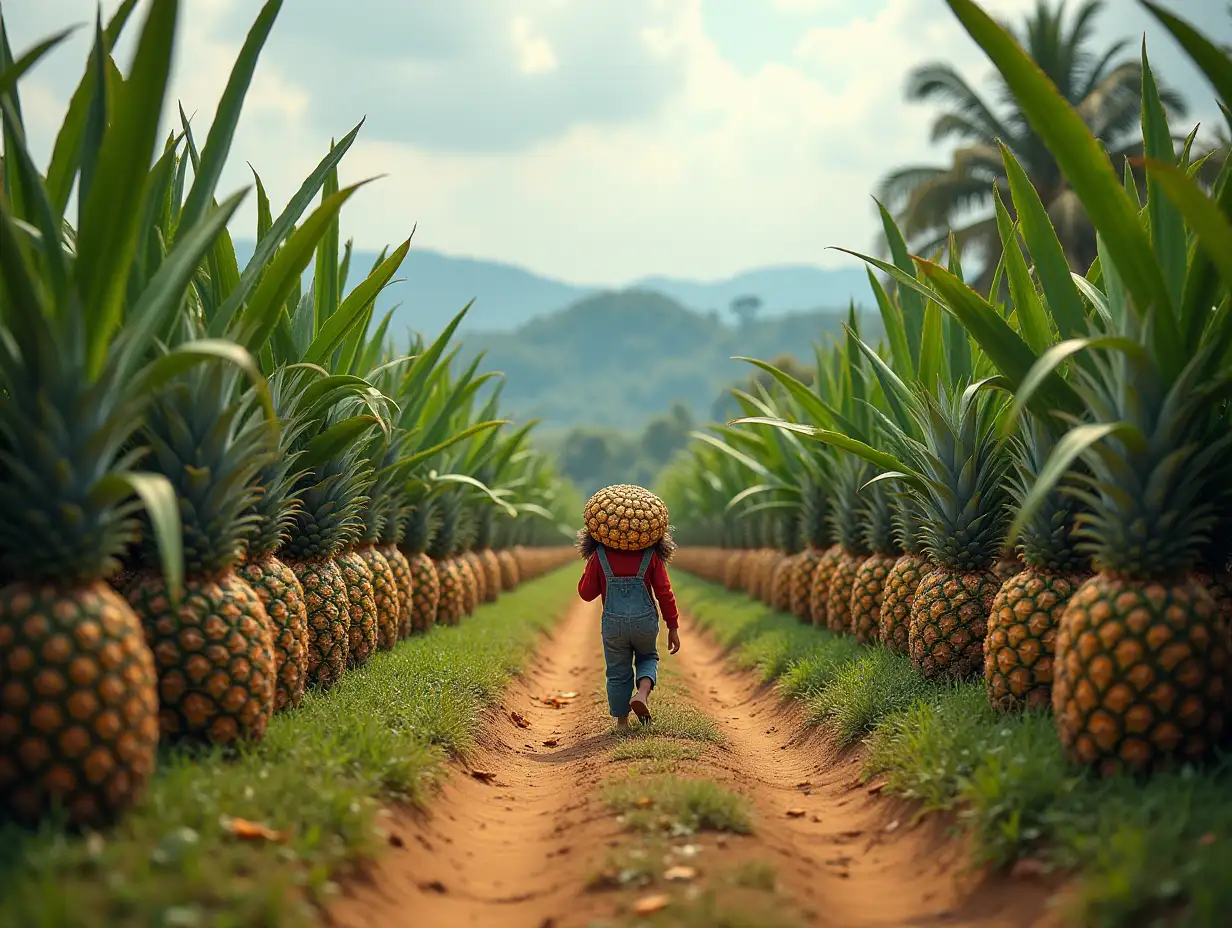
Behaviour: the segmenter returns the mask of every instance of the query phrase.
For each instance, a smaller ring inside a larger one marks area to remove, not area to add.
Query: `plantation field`
[[[575,578],[567,570],[532,582],[495,604],[481,606],[464,626],[442,627],[403,642],[342,679],[328,694],[309,693],[298,709],[275,717],[264,740],[227,757],[222,750],[167,753],[142,805],[113,830],[71,838],[51,825],[33,836],[9,827],[0,833],[0,926],[22,928],[34,925],[291,925],[316,923],[320,908],[336,894],[338,877],[347,867],[384,849],[381,809],[389,803],[423,804],[430,801],[444,759],[470,751],[483,715],[561,615]],[[236,819],[271,830],[267,836],[246,837]]]
[[[1006,718],[989,708],[982,683],[940,683],[925,681],[906,656],[805,624],[795,617],[678,571],[676,586],[693,619],[726,647],[732,659],[789,698],[801,702],[809,717],[839,745],[862,754],[862,778],[918,804],[918,814],[951,813],[956,824],[975,838],[976,862],[1031,878],[1038,873],[1075,871],[1079,876],[1065,901],[1077,925],[1138,926],[1166,912],[1172,925],[1221,926],[1232,903],[1232,884],[1225,878],[1232,860],[1232,767],[1226,761],[1203,769],[1188,767],[1142,780],[1127,776],[1103,780],[1067,762],[1048,713],[1036,712]]]

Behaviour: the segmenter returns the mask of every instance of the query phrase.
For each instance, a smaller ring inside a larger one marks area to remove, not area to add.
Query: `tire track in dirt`
[[[1060,923],[1049,905],[1052,886],[985,875],[970,869],[970,843],[947,833],[951,822],[943,816],[931,816],[913,826],[914,805],[881,794],[878,785],[859,783],[862,760],[859,751],[839,752],[821,729],[807,723],[799,705],[782,699],[774,688],[729,665],[719,645],[690,622],[678,666],[700,710],[718,720],[731,749],[722,762],[731,786],[756,807],[756,832],[779,865],[784,887],[816,915],[820,925],[902,928],[909,926],[978,926],[990,928],[1042,928]]]
[[[608,757],[620,738],[612,733],[600,691],[603,674],[596,605],[575,602],[482,728],[478,748],[455,767],[426,812],[391,809],[384,824],[395,847],[348,884],[328,915],[339,928],[381,928],[412,923],[427,928],[482,925],[488,928],[572,928],[625,911],[639,890],[592,892],[587,886],[613,848],[628,848],[642,839],[624,831],[602,801],[602,783],[625,768]],[[757,859],[775,866],[784,910],[804,911],[810,924],[851,928],[907,928],[913,926],[1036,928],[1058,924],[1047,907],[1050,886],[968,873],[968,844],[947,835],[941,815],[912,827],[912,807],[858,783],[860,758],[837,753],[817,727],[807,725],[799,709],[745,673],[731,668],[717,644],[685,618],[680,653],[662,658],[688,692],[682,698],[718,723],[727,745],[705,745],[700,759],[681,762],[678,775],[712,780],[744,796],[755,812],[752,836],[697,836],[687,840],[704,846],[703,873]],[[542,703],[554,691],[580,694],[558,710]],[[521,713],[531,725],[521,729],[509,713]]]
[[[602,655],[597,645],[598,605],[576,601],[519,677],[508,686],[499,710],[493,712],[481,732],[477,749],[454,769],[427,811],[393,809],[384,826],[396,845],[348,888],[344,898],[330,908],[331,921],[346,928],[415,924],[427,928],[462,926],[522,926],[559,925],[568,900],[582,893],[589,868],[621,831],[603,811],[595,789],[606,774],[605,750],[613,744],[594,696],[595,682],[603,673]],[[580,694],[558,709],[544,704],[543,696],[572,692]],[[522,729],[510,717],[518,712],[530,725]],[[478,780],[475,772],[493,775]]]

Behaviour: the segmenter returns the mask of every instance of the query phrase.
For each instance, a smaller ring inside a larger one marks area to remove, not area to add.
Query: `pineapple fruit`
[[[348,663],[352,619],[351,594],[337,559],[360,530],[359,513],[365,504],[370,472],[353,450],[309,468],[297,485],[301,502],[291,525],[283,559],[299,579],[305,595],[309,634],[308,670],[310,683],[322,691],[330,689],[340,678]]]
[[[425,632],[437,623],[440,597],[440,582],[435,563],[426,552],[432,541],[435,530],[435,518],[433,502],[426,498],[411,508],[408,516],[407,529],[403,547],[412,575],[412,596],[411,611],[413,632]]]
[[[348,642],[348,667],[359,667],[366,663],[375,652],[378,645],[378,618],[373,574],[366,561],[356,550],[346,549],[337,555],[335,560],[340,570],[347,593],[350,619]]]
[[[895,500],[895,530],[898,543],[903,552],[890,569],[885,579],[879,618],[879,641],[891,649],[902,654],[909,654],[909,630],[911,610],[920,582],[931,567],[921,550],[920,525],[917,502],[910,493],[900,493]]]
[[[149,530],[140,551],[143,569],[128,583],[125,596],[140,618],[159,673],[160,728],[165,741],[187,739],[222,744],[262,738],[274,708],[276,672],[272,626],[260,597],[236,571],[243,555],[244,542],[256,517],[250,507],[257,494],[258,469],[273,456],[272,433],[265,418],[238,402],[238,373],[217,363],[199,366],[163,388],[150,413],[144,431],[153,451],[147,464],[168,478],[179,497],[186,580],[178,603],[171,595]]]
[[[893,500],[884,482],[877,482],[865,488],[862,493],[866,498],[864,507],[863,540],[871,553],[859,566],[854,579],[850,601],[851,629],[861,644],[873,644],[880,640],[881,612],[887,580],[901,553],[895,537]]]
[[[812,621],[811,599],[812,583],[818,564],[829,541],[830,534],[824,490],[817,479],[805,480],[801,488],[801,529],[805,543],[792,583],[790,611],[803,622],[808,623]]]
[[[839,548],[838,556],[834,560],[825,600],[826,627],[837,634],[852,631],[852,595],[858,571],[870,553],[863,535],[864,503],[859,489],[871,475],[867,466],[854,456],[845,456],[840,459],[836,475],[835,497],[833,501],[832,526]]]
[[[909,618],[909,648],[913,663],[926,678],[966,679],[984,670],[983,646],[991,604],[1001,585],[991,568],[1002,546],[1006,518],[1004,480],[1007,463],[1003,440],[992,438],[996,409],[992,394],[970,387],[961,391],[944,389],[937,397],[923,394],[930,428],[919,460],[928,478],[928,492],[919,493],[922,543],[932,568],[918,585]]]
[[[1074,530],[1080,510],[1078,501],[1062,489],[1053,490],[1028,523],[1019,540],[1025,568],[1004,581],[992,604],[985,641],[984,681],[990,705],[998,711],[1048,708],[1051,701],[1056,632],[1069,599],[1089,574],[1085,557],[1077,551]],[[1056,445],[1051,429],[1036,417],[1027,418],[1021,437],[1013,445],[1015,473],[1008,486],[1011,494],[1020,507],[1037,481],[1040,471]]]

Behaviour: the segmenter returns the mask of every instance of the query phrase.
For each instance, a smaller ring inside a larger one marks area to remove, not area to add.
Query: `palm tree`
[[[991,284],[991,258],[999,253],[1000,245],[992,203],[994,183],[1009,206],[1008,185],[997,141],[1009,148],[1030,176],[1048,209],[1074,270],[1085,270],[1096,256],[1095,235],[1076,196],[1068,187],[1045,143],[1033,132],[1000,77],[995,91],[1000,107],[988,104],[951,65],[929,62],[910,73],[906,93],[912,102],[940,102],[947,108],[933,122],[931,141],[959,140],[949,166],[911,166],[894,171],[882,180],[878,197],[896,214],[915,253],[929,255],[943,248],[951,228],[964,255],[971,252],[987,266],[981,283],[985,290]],[[1100,54],[1090,47],[1095,21],[1103,6],[1102,0],[1083,0],[1066,29],[1064,0],[1053,9],[1045,0],[1039,0],[1021,30],[1008,26],[1066,99],[1078,110],[1118,164],[1124,157],[1140,154],[1141,63],[1122,39]],[[1161,97],[1172,114],[1183,116],[1186,108],[1179,95],[1161,88]]]

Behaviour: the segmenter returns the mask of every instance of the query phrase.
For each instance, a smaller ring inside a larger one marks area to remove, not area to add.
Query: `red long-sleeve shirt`
[[[648,591],[653,593],[665,623],[669,629],[677,628],[679,615],[666,566],[656,552],[652,554],[644,579]],[[591,554],[578,586],[579,597],[588,602],[606,594],[606,578],[597,554]],[[630,577],[636,575],[641,563],[644,551],[624,551],[608,548],[607,553],[610,566],[615,577]]]

